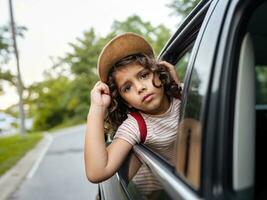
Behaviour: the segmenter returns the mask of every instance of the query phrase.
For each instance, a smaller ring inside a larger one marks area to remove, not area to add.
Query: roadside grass
[[[0,138],[0,176],[1,176],[8,170],[13,166],[30,150],[38,143],[43,136],[41,133],[31,133],[24,136],[23,136],[19,134],[14,135]]]

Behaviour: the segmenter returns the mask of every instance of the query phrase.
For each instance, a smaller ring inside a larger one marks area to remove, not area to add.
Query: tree
[[[0,27],[0,66],[5,63],[9,63],[8,62],[10,58],[10,53],[12,53],[12,40],[10,32],[11,32],[10,27],[6,25]],[[25,31],[27,31],[27,28],[24,26],[17,26],[16,29],[16,33],[19,37],[23,38],[24,36]]]
[[[3,91],[3,89],[1,83],[3,80],[7,81],[11,81],[12,79],[12,83],[14,83],[13,78],[14,78],[10,71],[5,71],[1,69],[1,64],[5,63],[7,62],[10,51],[10,43],[8,39],[8,28],[5,26],[1,27],[0,28],[0,95]]]
[[[201,0],[171,0],[173,1],[169,4],[167,6],[173,10],[173,14],[178,15],[184,17],[186,17],[191,11]]]
[[[96,76],[92,74],[83,74],[81,75],[76,77],[70,84],[69,90],[66,94],[64,100],[65,98],[65,102],[62,102],[65,104],[68,115],[67,118],[73,118],[77,121],[86,121],[90,103],[90,99],[89,97],[90,91],[94,85],[97,80]]]
[[[97,37],[93,28],[92,28],[88,31],[84,32],[83,37],[77,39],[76,43],[70,43],[71,48],[72,46],[73,51],[72,53],[68,53],[66,57],[62,58],[60,58],[61,63],[67,63],[70,67],[72,73],[76,75],[80,75],[84,73],[87,74],[94,74],[96,75],[95,67],[97,63],[98,56],[101,50],[101,49],[106,42],[108,40],[105,38]]]
[[[11,74],[12,73],[8,70],[9,71],[2,71],[1,67],[0,70],[0,81],[6,81],[12,84],[13,85],[15,85],[15,76]],[[1,83],[0,86],[0,94],[3,93],[3,89]]]
[[[256,80],[255,82],[257,90],[256,91],[256,104],[260,104],[262,105],[267,104],[267,71],[266,67],[262,66],[256,66]]]
[[[163,25],[161,24],[157,26],[153,26],[150,22],[144,22],[139,16],[135,15],[128,17],[125,21],[119,22],[121,21],[115,21],[112,26],[111,29],[111,36],[120,34],[124,32],[133,32],[141,35],[145,37],[147,41],[151,44],[157,56],[163,47],[166,42],[170,37],[171,33],[169,29]]]
[[[68,89],[70,84],[70,80],[66,77],[63,76],[56,78],[49,77],[51,78],[46,78],[46,80],[32,85],[28,88],[28,96],[26,102],[30,108],[30,114],[34,116],[34,123],[33,128],[36,130],[46,130],[55,126],[63,122],[66,112],[65,104],[64,104],[66,92]]]
[[[100,37],[96,36],[94,29],[84,32],[83,37],[77,39],[76,43],[69,43],[72,48],[72,53],[68,53],[64,58],[60,58],[59,64],[62,68],[62,64],[67,63],[70,67],[71,71],[74,75],[89,74],[96,75],[96,68],[98,57],[102,49],[107,42],[116,35],[125,32],[133,32],[139,34],[143,36],[150,42],[154,49],[157,55],[170,36],[170,30],[163,25],[152,26],[150,22],[144,22],[138,15],[134,15],[129,17],[124,21],[115,21],[112,25],[110,33],[104,37]]]
[[[3,93],[2,83],[5,81],[9,83],[11,85],[15,87],[16,87],[16,83],[17,79],[16,75],[12,74],[10,70],[4,70],[2,66],[4,65],[2,64],[7,64],[10,59],[10,54],[13,53],[12,46],[12,40],[10,32],[10,27],[6,25],[0,27],[0,94]],[[24,33],[27,29],[26,27],[22,26],[18,26],[16,29],[17,35],[22,38],[24,37]]]
[[[7,61],[8,56],[9,52],[10,43],[7,37],[8,33],[8,28],[5,26],[1,27],[0,28],[0,63],[6,63]]]
[[[13,48],[16,60],[17,74],[17,79],[16,83],[19,99],[18,108],[19,106],[19,112],[20,118],[19,116],[20,122],[20,132],[21,134],[25,134],[26,131],[25,126],[25,115],[23,97],[23,92],[24,88],[23,83],[21,78],[20,67],[19,56],[16,39],[17,39],[16,27],[14,18],[13,13],[13,11],[12,0],[9,0],[9,4],[10,20],[11,29],[12,34]]]

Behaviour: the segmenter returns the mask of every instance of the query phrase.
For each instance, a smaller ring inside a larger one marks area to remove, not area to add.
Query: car
[[[15,126],[13,126],[17,123],[17,119],[5,113],[1,113],[0,111],[0,136],[3,135],[8,135],[16,132]]]
[[[267,1],[255,0],[202,0],[187,17],[175,33],[169,40],[159,56],[160,60],[165,60],[175,65],[184,84],[181,107],[181,113],[177,135],[174,164],[169,163],[159,155],[144,145],[134,145],[133,151],[143,163],[147,165],[157,180],[161,183],[164,194],[157,199],[183,199],[187,200],[210,199],[265,199],[267,195],[267,165],[264,160],[265,144],[267,140]],[[135,199],[142,199],[140,193],[134,188],[129,186],[127,179],[123,172],[127,171],[127,167],[123,167],[116,174],[109,179],[99,184],[99,197],[104,200]]]

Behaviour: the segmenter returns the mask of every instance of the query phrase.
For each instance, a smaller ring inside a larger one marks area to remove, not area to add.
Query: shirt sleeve
[[[173,98],[173,105],[176,111],[179,111],[181,102],[181,100],[177,98]]]
[[[140,142],[140,135],[137,121],[130,115],[128,115],[128,117],[119,127],[115,134],[114,139],[114,140],[119,138],[124,140],[131,144],[131,145],[135,145],[135,144]]]

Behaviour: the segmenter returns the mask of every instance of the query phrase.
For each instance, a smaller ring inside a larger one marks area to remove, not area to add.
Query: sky
[[[49,69],[52,65],[52,58],[63,56],[71,50],[69,44],[75,42],[78,37],[82,37],[84,31],[94,28],[97,34],[104,36],[110,31],[112,23],[116,20],[123,21],[129,16],[136,14],[140,16],[144,21],[148,21],[155,25],[163,24],[174,32],[177,27],[179,20],[177,16],[170,16],[172,10],[166,6],[172,0],[135,0],[133,1],[125,0],[38,0],[13,0],[13,11],[16,24],[26,26],[28,30],[25,33],[25,39],[18,39],[18,47],[20,60],[21,74],[23,82],[26,86],[42,80],[44,70]],[[16,103],[18,99],[15,89],[4,85],[5,95],[0,97],[0,109],[3,109],[12,104]],[[8,0],[0,0],[0,26],[9,23],[9,13]],[[9,63],[2,67],[11,69],[16,74],[16,66],[13,58]]]

